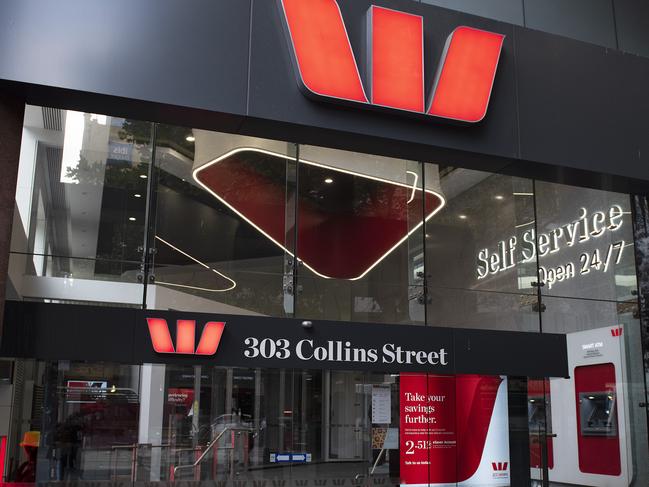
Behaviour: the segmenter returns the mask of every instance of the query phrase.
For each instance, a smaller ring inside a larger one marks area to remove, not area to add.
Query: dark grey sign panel
[[[413,118],[397,113],[380,113],[306,99],[297,86],[276,0],[188,0],[180,3],[169,0],[114,1],[110,3],[71,0],[62,3],[33,0],[6,0],[0,3],[0,83],[6,91],[34,103],[218,130],[224,130],[413,159],[443,161],[452,165],[624,191],[646,192],[649,119],[649,92],[646,88],[649,59],[413,1],[383,0],[381,6],[423,16],[425,35],[426,88],[430,91],[445,39],[459,25],[481,28],[506,35],[486,119],[472,127],[459,127],[439,121]],[[359,66],[364,66],[365,15],[373,0],[338,0]]]
[[[226,315],[39,303],[9,302],[6,306],[6,316],[12,325],[5,328],[0,355],[8,357],[28,357],[46,360],[108,361],[134,364],[151,363],[216,366],[361,370],[392,372],[416,371],[449,374],[499,374],[537,377],[548,376],[564,377],[568,375],[566,342],[565,335],[494,331],[406,325],[367,324],[316,320],[305,324],[305,320],[236,315]],[[216,352],[207,355],[197,354],[205,326],[210,322],[225,323]],[[157,319],[171,346],[170,353],[156,352],[147,319]],[[178,353],[177,323],[181,320],[192,329],[190,352]]]

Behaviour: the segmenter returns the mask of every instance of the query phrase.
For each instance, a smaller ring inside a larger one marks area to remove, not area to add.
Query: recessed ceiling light
[[[129,217],[129,220],[132,221],[136,221],[136,218],[134,217]]]
[[[134,194],[134,197],[139,198],[141,198],[141,194],[136,194],[138,193]]]
[[[458,216],[460,217],[459,218],[463,220],[467,219],[467,216],[463,214],[462,214]]]
[[[495,198],[497,200],[503,200],[504,198],[504,196],[500,195],[496,195]]]
[[[190,135],[186,137],[186,141],[189,142],[193,142],[195,141],[195,137],[192,135]]]
[[[147,175],[143,174],[142,173],[139,177],[143,179],[146,179],[147,177]]]
[[[334,182],[332,178],[327,178],[323,181],[327,184],[332,184]]]

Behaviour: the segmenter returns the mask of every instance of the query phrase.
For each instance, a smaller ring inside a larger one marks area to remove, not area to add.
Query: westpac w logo
[[[199,355],[211,355],[215,354],[218,348],[225,325],[225,322],[207,322],[204,327],[198,345],[195,349],[195,340],[196,322],[193,320],[177,320],[176,325],[176,346],[173,344],[169,327],[166,320],[161,318],[146,318],[153,347],[156,352],[161,353]]]
[[[492,462],[492,470],[498,472],[502,472],[507,470],[508,466],[508,462]]]
[[[298,74],[298,81],[308,94],[323,98],[400,110],[431,116],[472,123],[482,120],[485,116],[505,35],[463,26],[457,27],[448,37],[437,71],[431,92],[427,101],[424,72],[423,18],[419,16],[376,6],[370,8],[367,15],[368,35],[367,70],[368,88],[364,88],[337,0],[278,0],[281,6]]]

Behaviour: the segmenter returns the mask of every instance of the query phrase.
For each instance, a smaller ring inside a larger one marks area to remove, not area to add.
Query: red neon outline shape
[[[371,265],[358,276],[343,279],[352,281],[361,279],[404,242],[416,231],[442,209],[447,204],[443,194],[428,188],[420,188],[414,187],[419,179],[415,173],[415,181],[413,186],[348,170],[311,161],[300,159],[299,163],[320,167],[333,171],[354,175],[364,178],[413,189],[413,195],[418,191],[422,190],[437,197],[440,201],[440,205],[424,217],[425,219],[409,230],[407,234]],[[293,253],[258,225],[203,182],[198,175],[204,169],[240,152],[252,151],[283,159],[287,159],[286,155],[254,147],[240,147],[231,150],[220,156],[194,169],[191,175],[197,184],[240,217],[285,252],[293,257]],[[313,273],[325,279],[334,279],[334,277],[320,273],[298,256],[298,260]],[[413,200],[412,195],[408,203]]]

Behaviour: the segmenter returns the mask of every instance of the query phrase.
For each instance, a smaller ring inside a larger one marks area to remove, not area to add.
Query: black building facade
[[[647,484],[646,295],[648,154],[649,62],[623,3],[611,1],[615,39],[570,27],[568,13],[552,24],[554,10],[523,1],[520,21],[510,4],[489,10],[512,24],[407,0],[237,0],[100,4],[74,1],[57,4],[9,0],[0,7],[0,158],[6,176],[0,183],[0,269],[7,284],[0,352],[4,369],[0,392],[0,468],[4,482],[51,484],[217,483],[234,487],[522,485],[630,486]],[[587,20],[607,19],[594,8]]]

